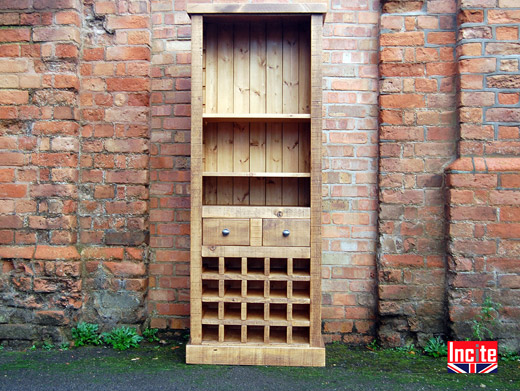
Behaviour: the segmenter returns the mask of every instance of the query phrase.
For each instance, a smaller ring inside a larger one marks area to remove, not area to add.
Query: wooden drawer
[[[250,243],[249,219],[203,219],[203,245],[229,245],[248,246]],[[224,229],[229,231],[228,235],[224,235]]]
[[[301,247],[310,246],[310,219],[263,219],[263,246],[296,246]],[[284,231],[288,231],[288,236],[284,236]]]

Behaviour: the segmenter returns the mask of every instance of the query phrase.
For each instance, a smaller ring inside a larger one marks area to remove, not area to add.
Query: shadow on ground
[[[354,349],[338,343],[327,347],[327,366],[323,368],[257,367],[185,365],[184,345],[174,345],[162,347],[149,346],[118,353],[110,348],[86,347],[64,351],[0,351],[0,390],[63,391],[86,390],[111,391],[180,390],[184,391],[199,390],[223,391],[290,390],[395,390],[399,391],[436,390],[520,390],[520,362],[500,362],[498,374],[474,375],[447,374],[446,369],[446,358],[435,359],[418,354],[413,355],[405,352],[387,351],[374,352],[362,349]]]

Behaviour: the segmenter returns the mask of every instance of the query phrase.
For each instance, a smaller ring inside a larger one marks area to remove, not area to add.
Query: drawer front
[[[248,246],[250,243],[249,219],[203,219],[203,245],[229,245]]]
[[[310,246],[310,219],[263,219],[263,246],[296,246],[301,247]]]

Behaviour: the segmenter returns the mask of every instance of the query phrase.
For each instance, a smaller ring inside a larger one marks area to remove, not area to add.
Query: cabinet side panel
[[[192,82],[191,119],[191,230],[190,296],[191,302],[190,310],[191,334],[191,344],[200,344],[202,339],[201,320],[201,274],[202,270],[201,249],[201,244],[202,229],[201,225],[202,197],[202,64],[202,39],[203,33],[202,16],[195,15],[192,19]]]
[[[310,342],[311,346],[317,347],[321,345],[322,341],[321,334],[321,222],[322,206],[321,202],[322,198],[321,193],[321,169],[322,165],[321,158],[322,128],[322,71],[321,67],[322,61],[322,44],[321,40],[322,34],[322,15],[312,15],[311,18],[311,293],[311,305]]]

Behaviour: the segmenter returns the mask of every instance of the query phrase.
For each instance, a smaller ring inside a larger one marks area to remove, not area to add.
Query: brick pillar
[[[141,323],[145,317],[145,304],[144,299],[148,283],[146,262],[148,237],[149,159],[149,124],[151,28],[149,2],[141,2],[84,0],[84,8],[82,38],[81,91],[80,98],[82,126],[81,131],[81,162],[79,219],[80,227],[80,240],[85,270],[84,289],[90,292],[83,319],[105,324],[124,323]]]
[[[379,310],[380,318],[379,338],[384,345],[396,346],[411,342],[422,344],[432,335],[445,333],[444,311],[445,301],[445,208],[443,171],[445,166],[454,160],[456,141],[456,103],[455,22],[456,0],[438,0],[410,1],[385,1],[381,18],[380,53],[380,165],[379,186],[380,206],[379,223],[380,243],[378,258]]]
[[[493,301],[504,305],[500,311],[500,322],[495,331],[496,336],[511,347],[518,348],[520,341],[517,330],[520,313],[520,269],[518,265],[520,228],[520,155],[519,131],[520,119],[519,99],[520,77],[519,67],[520,53],[519,35],[520,3],[506,0],[489,1],[461,0],[459,9],[458,58],[460,77],[460,126],[459,159],[450,166],[447,175],[449,183],[449,241],[449,313],[452,331],[455,338],[471,337],[471,322],[479,312],[484,298],[489,296]]]
[[[189,328],[189,229],[190,210],[189,185],[190,181],[189,160],[190,153],[191,47],[191,23],[186,11],[186,1],[161,1],[152,2],[153,42],[152,61],[152,91],[151,102],[152,108],[150,166],[151,198],[150,225],[151,234],[150,245],[150,289],[148,299],[148,306],[152,327],[179,329]]]
[[[78,0],[5,0],[0,3],[1,44],[0,49],[0,275],[0,333],[3,339],[27,340],[41,338],[62,339],[60,326],[68,325],[82,305],[79,254],[75,247],[77,239],[77,218],[79,163],[78,66],[80,39],[80,5]]]
[[[325,18],[323,44],[323,158],[322,277],[322,318],[325,342],[341,341],[353,344],[365,344],[374,338],[376,325],[375,261],[377,208],[377,99],[378,75],[377,68],[379,1],[353,1],[349,2],[332,2]]]

